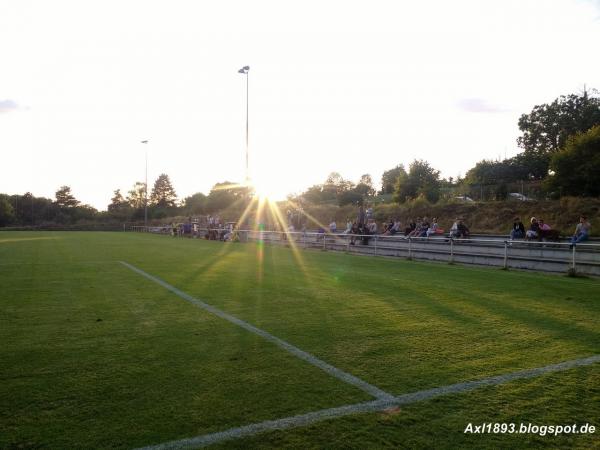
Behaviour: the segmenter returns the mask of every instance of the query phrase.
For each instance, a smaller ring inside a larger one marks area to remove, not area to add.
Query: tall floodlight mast
[[[246,138],[245,142],[246,148],[245,147],[246,152],[245,157],[246,161],[246,184],[249,184],[250,179],[249,175],[248,152],[248,138],[249,128],[248,124],[249,102],[249,74],[250,66],[245,66],[238,70],[238,73],[244,74],[246,77]]]

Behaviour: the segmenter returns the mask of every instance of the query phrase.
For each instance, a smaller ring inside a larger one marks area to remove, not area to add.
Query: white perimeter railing
[[[300,248],[313,248],[379,256],[393,256],[411,259],[440,260],[452,263],[456,262],[517,268],[554,272],[559,272],[568,270],[600,276],[600,244],[592,243],[580,243],[570,248],[570,242],[531,241],[496,238],[451,238],[440,235],[429,237],[415,237],[334,233],[265,231],[255,230],[236,230],[241,242],[254,241],[283,245],[293,245]],[[131,226],[130,231],[171,234],[171,226],[155,227]],[[201,227],[196,237],[204,237],[208,230]],[[212,229],[219,236],[223,229]]]

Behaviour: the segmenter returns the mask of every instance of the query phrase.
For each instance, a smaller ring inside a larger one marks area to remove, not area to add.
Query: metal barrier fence
[[[171,233],[172,227],[168,226],[130,226],[129,229],[130,231],[139,232],[146,232],[163,234],[167,234]]]
[[[506,269],[514,268],[553,272],[571,271],[600,277],[600,244],[588,243],[580,243],[570,248],[570,242],[545,242],[491,238],[472,238],[460,239],[441,236],[429,237],[414,237],[333,233],[265,231],[255,230],[236,230],[239,240],[243,242],[252,241],[289,246],[306,249],[310,248],[325,250],[340,251],[352,254],[398,257],[410,259],[444,261],[444,262],[496,266]],[[159,229],[169,227],[132,227],[132,231],[142,231],[162,233]],[[202,238],[208,230],[204,228],[198,231]]]

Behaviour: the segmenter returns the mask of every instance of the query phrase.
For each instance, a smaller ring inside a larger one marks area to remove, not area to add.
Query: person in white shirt
[[[451,228],[450,229],[449,237],[453,238],[458,236],[458,224],[459,220],[457,217]]]
[[[348,219],[347,218],[346,228],[344,232],[344,234],[349,234],[351,232],[352,228],[352,222]]]
[[[376,234],[377,232],[377,225],[375,221],[376,220],[371,220],[369,224],[368,225],[368,229],[371,234]]]
[[[426,236],[429,237],[436,234],[438,227],[437,219],[433,217],[432,222],[426,232]]]

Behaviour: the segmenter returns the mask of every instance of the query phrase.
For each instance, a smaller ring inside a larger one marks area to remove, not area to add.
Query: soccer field
[[[255,244],[227,243],[131,233],[33,233],[0,232],[0,448],[134,448],[171,442],[180,449],[209,443],[215,448],[513,448],[540,447],[600,448],[600,430],[593,434],[464,434],[467,424],[495,423],[547,425],[600,424],[600,280],[310,251]],[[462,384],[483,379],[481,384]]]

